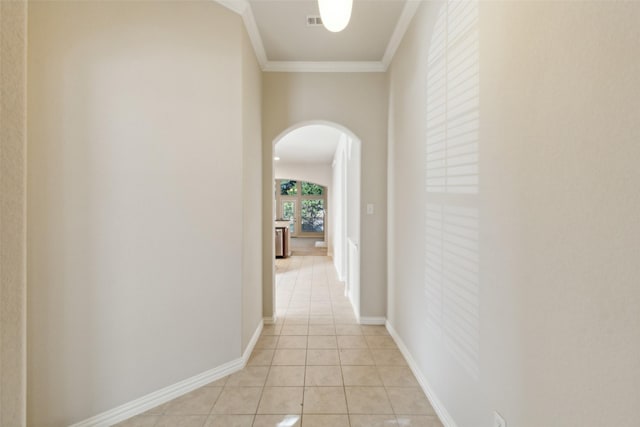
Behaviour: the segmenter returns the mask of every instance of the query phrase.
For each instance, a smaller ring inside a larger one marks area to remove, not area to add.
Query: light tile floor
[[[318,256],[294,257],[276,260],[277,312],[278,322],[265,326],[246,368],[124,422],[118,427],[385,427],[443,427],[393,340],[383,326],[362,326],[357,324],[350,302],[344,295],[344,284],[339,282],[330,258]]]

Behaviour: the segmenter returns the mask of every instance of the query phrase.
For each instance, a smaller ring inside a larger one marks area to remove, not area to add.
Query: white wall
[[[262,200],[262,156],[261,133],[261,90],[262,75],[247,33],[243,30],[242,45],[242,101],[243,123],[242,133],[243,145],[243,183],[242,187],[243,203],[243,213],[242,231],[243,240],[242,283],[243,305],[242,347],[245,350],[262,319],[262,254],[259,242],[262,234],[262,220],[261,216]]]
[[[347,134],[342,134],[334,155],[332,166],[332,175],[333,191],[329,194],[330,198],[330,208],[332,223],[330,239],[331,243],[331,251],[335,268],[340,281],[345,281],[347,272],[346,253],[346,205],[347,201],[346,188],[346,148]]]
[[[295,179],[315,183],[326,187],[330,189],[332,185],[332,172],[330,164],[316,164],[294,163],[279,161],[274,161],[274,171],[275,179]]]
[[[27,1],[1,1],[0,6],[0,198],[0,426],[26,426],[26,341],[25,337],[26,321],[26,167],[26,53]]]
[[[359,321],[361,317],[386,317],[386,312],[374,314],[363,308],[364,301],[372,298],[369,294],[372,290],[368,282],[368,271],[371,267],[369,259],[364,257],[369,249],[364,247],[368,239],[364,239],[362,233],[362,226],[361,205],[369,202],[361,200],[362,188],[363,183],[361,166],[362,148],[360,141],[350,137],[346,141],[345,151],[346,171],[346,237],[347,243],[346,247],[347,279],[347,294],[353,306]],[[386,283],[384,275],[380,281],[381,290],[386,298]]]
[[[28,265],[29,425],[42,427],[67,425],[221,365],[241,356],[241,344],[258,320],[249,313],[255,301],[242,293],[242,283],[256,285],[255,267],[243,262],[243,255],[255,259],[258,255],[242,248],[243,238],[260,231],[257,222],[243,215],[259,192],[243,198],[243,189],[258,180],[255,171],[243,170],[243,160],[251,167],[259,157],[256,97],[250,97],[245,109],[241,104],[243,91],[259,90],[254,63],[241,64],[248,57],[241,18],[213,2],[34,2],[29,5],[29,48]]]
[[[633,2],[480,2],[475,66],[479,69],[479,98],[477,130],[479,179],[476,194],[429,193],[425,187],[429,128],[427,105],[437,98],[435,87],[427,88],[429,51],[442,2],[423,2],[394,60],[390,73],[390,241],[391,321],[438,400],[458,427],[492,426],[492,410],[500,411],[510,427],[635,425],[640,416],[640,367],[639,266],[640,230],[637,219],[640,146],[640,61],[636,58],[640,45],[640,4]],[[463,264],[468,274],[462,278],[454,273]],[[442,267],[442,275],[433,278],[433,265]]]
[[[384,73],[263,73],[263,190],[269,195],[263,197],[263,215],[266,222],[263,227],[269,226],[272,216],[272,183],[273,173],[271,148],[275,138],[290,127],[304,122],[322,120],[340,124],[354,133],[362,142],[361,174],[362,178],[362,203],[374,203],[377,209],[375,215],[367,216],[361,214],[361,242],[363,267],[362,271],[363,295],[361,303],[363,316],[384,316],[386,311],[386,173],[386,150],[387,82]],[[266,317],[272,316],[273,301],[271,295],[273,287],[273,272],[270,264],[273,257],[272,231],[264,230],[263,235],[263,278],[265,299],[263,307]]]

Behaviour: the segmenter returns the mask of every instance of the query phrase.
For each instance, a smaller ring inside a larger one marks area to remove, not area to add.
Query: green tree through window
[[[303,232],[324,232],[324,201],[321,199],[313,199],[311,200],[302,200],[301,205],[301,224]]]
[[[297,194],[297,181],[291,180],[282,180],[280,184],[280,194],[284,196],[292,196]]]
[[[303,182],[301,183],[302,191],[302,195],[322,195],[323,193],[323,187],[319,185],[312,183],[307,182]]]

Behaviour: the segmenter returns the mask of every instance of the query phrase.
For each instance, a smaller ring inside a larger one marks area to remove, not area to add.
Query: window
[[[276,187],[280,189],[276,195],[277,217],[284,220],[291,220],[290,229],[292,236],[312,237],[324,234],[326,215],[326,188],[320,185],[311,182],[292,180],[276,180]]]

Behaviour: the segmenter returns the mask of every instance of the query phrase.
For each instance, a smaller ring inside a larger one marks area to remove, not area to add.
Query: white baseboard
[[[386,323],[386,317],[367,317],[364,316],[360,317],[359,322],[362,325],[385,325]]]
[[[264,317],[263,320],[263,324],[267,325],[271,325],[276,323],[276,317],[274,316],[272,317]]]
[[[249,342],[243,353],[242,358],[243,363],[242,364],[242,369],[246,366],[248,361],[263,330],[264,320],[260,320],[260,321]]]
[[[361,323],[360,322],[361,317],[359,312],[356,308],[356,306],[353,300],[352,295],[353,294],[348,293],[344,296],[346,296],[350,303],[354,313],[355,318],[357,323]]]
[[[246,365],[263,328],[263,322],[261,321],[241,357],[192,377],[161,389],[102,413],[68,427],[108,427],[142,413],[219,379],[243,369]]]
[[[410,368],[418,381],[443,425],[446,427],[458,427],[442,402],[437,396],[431,387],[406,346],[390,322],[386,320],[386,327],[392,337],[406,360]]]

